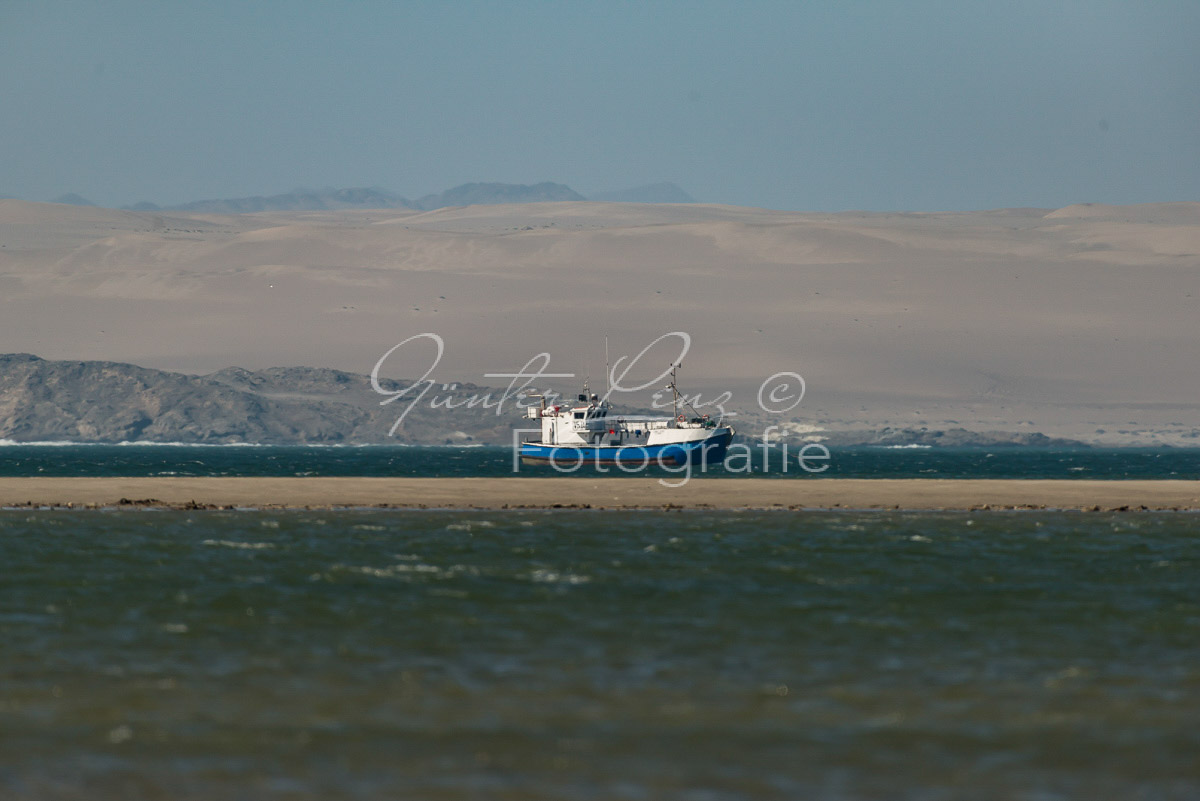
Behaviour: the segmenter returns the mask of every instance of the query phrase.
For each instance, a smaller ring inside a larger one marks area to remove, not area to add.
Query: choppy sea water
[[[0,439],[0,476],[388,476],[483,477],[555,475],[596,476],[595,468],[563,473],[546,466],[534,467],[514,464],[512,450],[504,447],[288,446],[124,445],[7,445]],[[786,454],[780,449],[751,448],[748,454],[728,459],[726,466],[693,471],[692,477],[872,478],[1200,479],[1200,449],[1168,448],[1052,448],[894,448],[880,447],[830,448],[828,460],[812,459],[804,463],[818,473],[802,469],[794,446]],[[620,477],[627,475],[609,466],[605,474]]]
[[[1200,517],[1189,513],[559,512],[0,512],[0,798],[25,799],[1195,799],[1200,792]]]

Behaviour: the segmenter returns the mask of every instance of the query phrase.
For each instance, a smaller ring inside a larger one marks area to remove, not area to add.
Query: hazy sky
[[[471,181],[563,182],[584,193],[672,180],[702,201],[805,210],[922,210],[1200,199],[1200,2],[1040,2],[540,3],[62,2],[0,0],[0,194],[40,201],[73,191],[105,206],[277,193],[303,186],[381,186],[412,197]]]

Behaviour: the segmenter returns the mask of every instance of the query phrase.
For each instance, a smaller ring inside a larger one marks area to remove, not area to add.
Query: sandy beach
[[[356,477],[120,478],[21,478],[0,478],[0,507],[151,507],[175,509],[198,508],[328,508],[351,507],[455,509],[558,508],[624,509],[629,508],[795,509],[812,508],[944,510],[969,509],[1200,510],[1200,481],[1165,481],[842,479],[697,479],[677,487],[668,487],[651,478],[360,478]]]

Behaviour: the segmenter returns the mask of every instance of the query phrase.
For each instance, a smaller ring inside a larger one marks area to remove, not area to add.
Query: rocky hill
[[[50,361],[26,354],[0,355],[0,438],[19,442],[40,441],[112,442],[139,441],[206,443],[363,443],[460,444],[478,441],[500,443],[510,442],[512,429],[520,419],[519,411],[510,401],[498,416],[494,408],[430,408],[430,395],[413,407],[392,437],[389,431],[413,395],[381,407],[384,397],[373,390],[368,377],[330,369],[297,367],[251,371],[232,367],[207,375],[195,376],[103,361]],[[490,390],[472,385],[457,385],[452,394],[463,400]],[[392,391],[403,389],[408,383],[380,380],[382,388]],[[496,399],[503,391],[491,390]]]

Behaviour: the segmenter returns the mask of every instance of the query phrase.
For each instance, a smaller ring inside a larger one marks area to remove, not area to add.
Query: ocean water
[[[594,469],[560,473],[549,467],[514,465],[512,450],[504,447],[298,446],[95,445],[6,445],[0,440],[0,476],[456,476],[563,475],[596,476]],[[803,471],[792,447],[785,461],[782,450],[753,448],[749,457],[728,460],[728,469],[714,466],[694,477],[766,477],[783,479],[842,478],[907,478],[1200,479],[1200,449],[1166,448],[1080,449],[986,448],[831,448],[829,461],[809,461],[810,468],[829,467],[818,473]],[[626,475],[610,467],[607,475]]]
[[[1200,794],[1200,518],[1195,514],[726,512],[344,512],[20,511],[0,511],[0,798],[7,799],[923,799],[1196,799]]]

